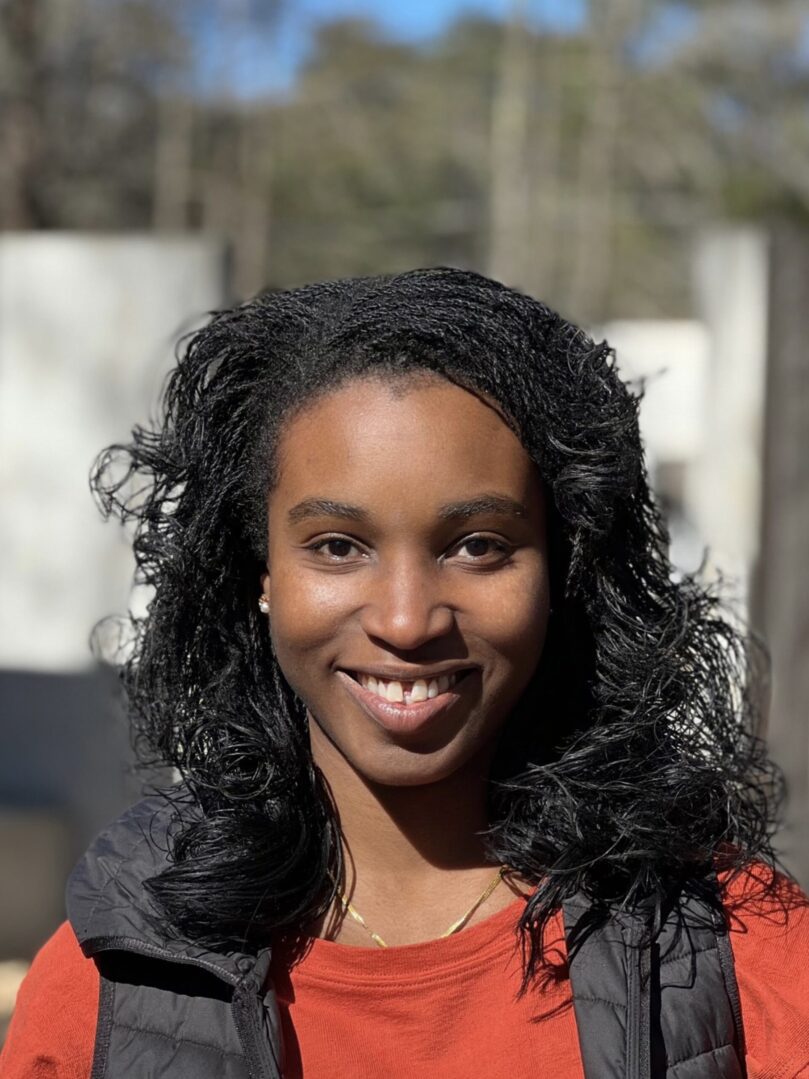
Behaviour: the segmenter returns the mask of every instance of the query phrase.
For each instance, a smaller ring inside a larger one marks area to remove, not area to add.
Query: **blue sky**
[[[478,13],[502,19],[513,6],[513,0],[363,0],[291,0],[285,7],[282,22],[270,59],[267,39],[242,41],[237,48],[238,63],[229,65],[225,77],[231,92],[245,96],[283,89],[292,83],[297,66],[305,56],[313,29],[318,23],[341,17],[363,17],[373,20],[393,38],[415,42],[428,39],[441,31],[456,18],[467,13]],[[585,18],[587,0],[526,0],[526,10],[532,19],[558,32],[572,31],[581,25]],[[223,77],[223,61],[220,36],[216,26],[203,27],[198,39],[198,73],[202,87],[220,84]]]
[[[304,21],[313,17],[320,19],[349,14],[358,14],[372,17],[394,35],[411,40],[428,37],[444,28],[450,21],[463,12],[474,11],[501,18],[514,6],[510,0],[416,0],[390,0],[386,3],[379,0],[298,0],[295,7]],[[533,17],[546,21],[558,29],[573,29],[581,23],[585,12],[585,0],[535,0],[525,6]]]

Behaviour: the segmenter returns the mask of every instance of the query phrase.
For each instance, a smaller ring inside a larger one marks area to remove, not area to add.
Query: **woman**
[[[612,352],[535,300],[473,273],[441,268],[319,284],[267,295],[219,315],[193,336],[166,386],[162,423],[101,455],[91,480],[104,512],[135,523],[136,578],[154,590],[121,672],[143,762],[175,768],[182,781],[139,804],[95,842],[70,878],[67,921],[40,953],[23,987],[3,1060],[5,1076],[301,1076],[596,1076],[809,1076],[809,920],[806,895],[772,865],[782,780],[759,738],[755,652],[703,583],[671,573],[666,528],[648,488],[637,419],[639,399],[618,378]]]

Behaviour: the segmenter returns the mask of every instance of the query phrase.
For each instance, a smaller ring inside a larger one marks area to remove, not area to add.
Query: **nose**
[[[454,626],[454,612],[440,580],[440,568],[434,564],[429,567],[419,560],[403,559],[394,564],[380,565],[377,573],[369,584],[370,592],[363,606],[363,627],[366,633],[383,641],[391,647],[400,650],[412,650],[435,638],[448,634]]]

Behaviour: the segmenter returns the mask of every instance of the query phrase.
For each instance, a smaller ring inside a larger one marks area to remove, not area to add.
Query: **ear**
[[[269,568],[263,573],[261,575],[260,580],[263,595],[269,603],[270,601],[270,577]]]

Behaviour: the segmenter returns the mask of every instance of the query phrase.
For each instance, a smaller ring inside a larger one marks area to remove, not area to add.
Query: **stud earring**
[[[258,605],[260,610],[264,615],[269,614],[269,604],[267,598],[263,596],[258,599]]]

